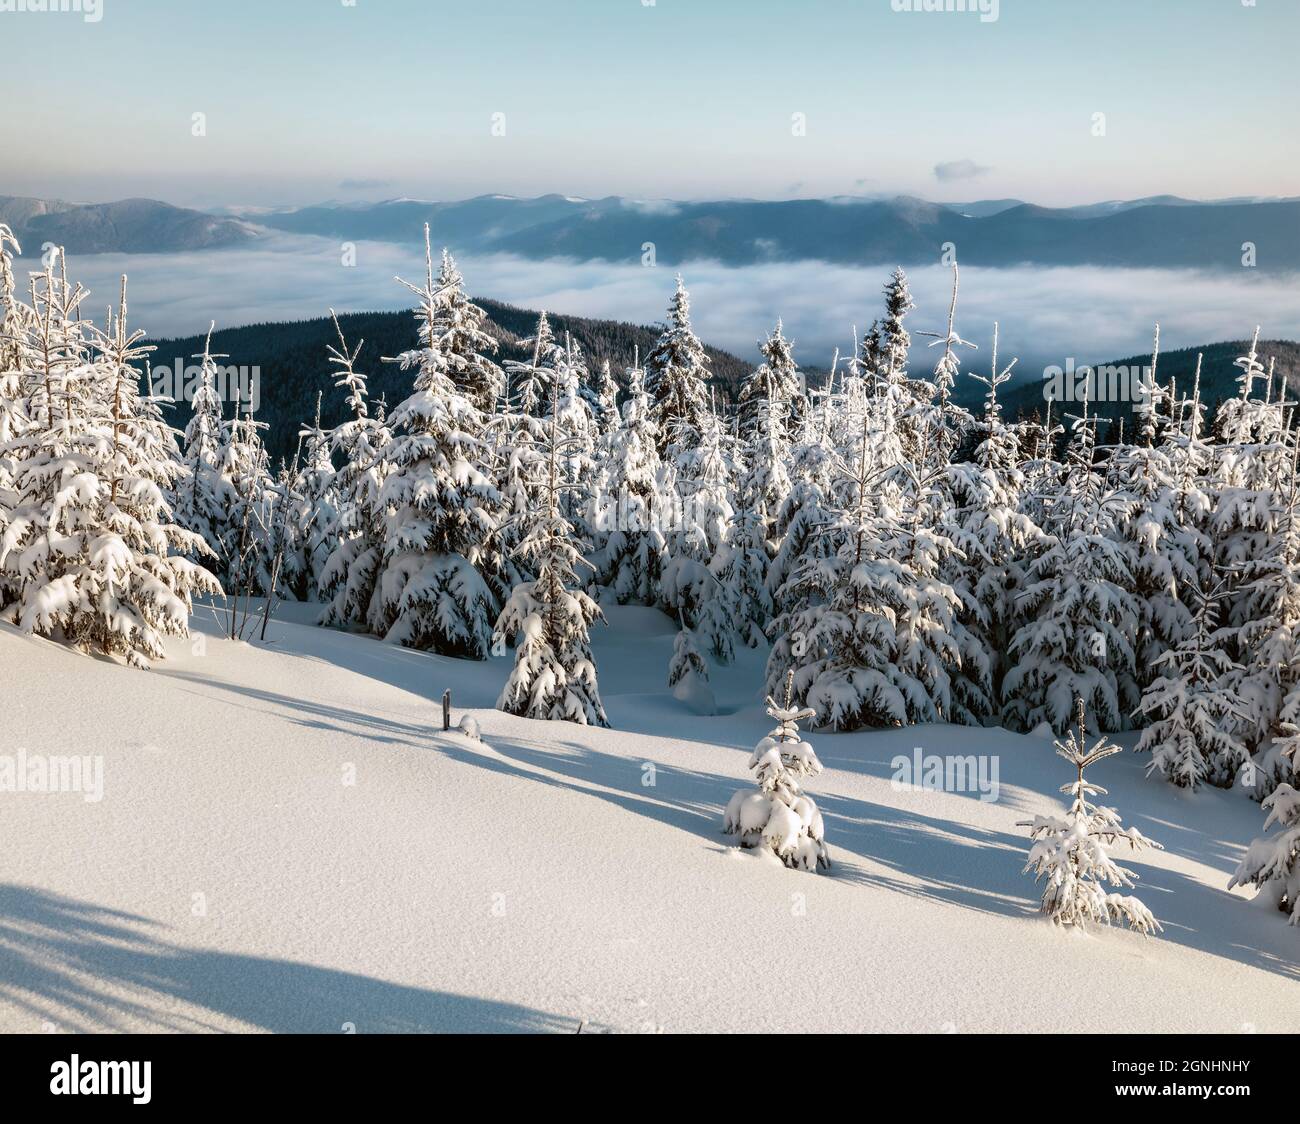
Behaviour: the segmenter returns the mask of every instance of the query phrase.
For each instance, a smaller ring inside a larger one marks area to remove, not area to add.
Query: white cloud
[[[990,167],[981,165],[969,159],[961,159],[956,161],[942,162],[934,166],[934,175],[939,181],[946,182],[976,178],[992,170]]]
[[[680,212],[681,204],[673,200],[661,199],[640,200],[623,198],[619,201],[623,207],[641,214],[671,216]]]

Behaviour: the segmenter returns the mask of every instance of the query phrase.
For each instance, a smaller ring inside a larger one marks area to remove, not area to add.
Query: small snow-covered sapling
[[[766,713],[777,721],[777,727],[758,743],[748,763],[757,776],[758,791],[743,789],[734,794],[724,813],[724,832],[738,836],[742,848],[768,848],[787,865],[813,872],[832,865],[825,842],[822,816],[813,801],[802,793],[798,782],[800,777],[819,774],[823,769],[811,746],[801,738],[798,723],[815,715],[814,710],[792,706],[793,672],[787,675],[784,707],[768,696]]]
[[[1117,810],[1092,804],[1088,797],[1106,794],[1106,790],[1085,780],[1085,768],[1122,751],[1102,737],[1087,749],[1084,700],[1078,699],[1077,729],[1071,731],[1067,741],[1055,741],[1056,751],[1076,768],[1076,779],[1060,789],[1073,799],[1064,815],[1041,815],[1018,825],[1031,827],[1032,844],[1024,872],[1034,871],[1037,879],[1046,879],[1041,909],[1056,925],[1084,927],[1090,922],[1105,924],[1120,920],[1146,935],[1162,929],[1150,911],[1138,898],[1106,890],[1106,885],[1132,888],[1135,874],[1113,862],[1108,849],[1118,841],[1127,842],[1132,850],[1161,846],[1144,836],[1136,827],[1122,828]]]

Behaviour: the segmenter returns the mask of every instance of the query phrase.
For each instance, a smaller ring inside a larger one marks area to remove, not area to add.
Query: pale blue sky
[[[145,195],[196,205],[305,203],[330,198],[456,198],[488,192],[690,198],[912,193],[943,200],[1016,196],[1048,205],[1170,192],[1199,198],[1300,193],[1300,148],[1294,116],[1300,97],[1300,0],[1001,0],[995,23],[973,14],[894,12],[890,0],[519,0],[223,0],[104,0],[100,22],[65,13],[0,12],[0,192],[94,200]],[[963,160],[982,171],[941,181],[934,167]],[[207,114],[207,136],[191,136],[191,114]],[[794,112],[806,114],[807,136],[791,136]],[[1092,136],[1093,113],[1107,114],[1105,138]],[[505,113],[506,136],[491,136],[492,114]]]

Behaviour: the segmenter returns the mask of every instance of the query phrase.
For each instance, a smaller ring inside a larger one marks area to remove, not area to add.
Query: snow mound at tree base
[[[679,702],[684,704],[692,713],[703,716],[711,716],[717,714],[717,703],[713,692],[708,683],[692,672],[685,675],[672,689],[672,696]]]

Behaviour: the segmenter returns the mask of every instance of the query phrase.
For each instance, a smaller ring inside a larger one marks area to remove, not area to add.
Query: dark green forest
[[[1156,381],[1166,388],[1173,379],[1180,395],[1191,397],[1198,355],[1203,356],[1200,383],[1201,401],[1207,405],[1206,420],[1212,422],[1220,402],[1240,393],[1235,360],[1249,351],[1251,345],[1248,339],[1214,343],[1203,346],[1162,352],[1157,360]],[[1258,345],[1259,359],[1267,370],[1270,360],[1275,360],[1273,398],[1277,397],[1284,379],[1290,399],[1300,401],[1300,343],[1283,340],[1261,340]],[[1010,416],[1041,418],[1045,413],[1044,385],[1040,380],[1023,382],[1002,396],[1002,402]],[[1099,440],[1103,445],[1118,440],[1121,423],[1130,439],[1133,435],[1134,414],[1132,401],[1101,401],[1090,404],[1089,412],[1109,420],[1110,424],[1099,432]],[[1150,365],[1152,355],[1148,353],[1115,360],[1107,366],[1142,368]],[[1062,413],[1077,415],[1082,411],[1082,403],[1054,403],[1052,410],[1054,423],[1062,420]],[[1257,385],[1254,392],[1262,398],[1265,388]]]
[[[260,369],[259,420],[267,425],[264,437],[273,461],[292,458],[300,425],[312,419],[318,392],[322,392],[322,423],[328,428],[345,420],[345,394],[333,386],[334,376],[325,349],[338,341],[330,318],[258,324],[214,331],[211,349],[223,365]],[[410,311],[339,314],[339,323],[351,349],[364,340],[356,368],[367,375],[372,400],[385,399],[390,409],[409,394],[414,373],[382,360],[417,347],[417,323]],[[594,375],[606,359],[620,384],[637,348],[643,358],[654,346],[662,327],[547,313],[553,330],[561,340],[568,331],[581,347]],[[474,298],[490,316],[486,328],[500,343],[496,361],[531,358],[529,350],[520,343],[534,331],[539,313],[491,300]],[[711,362],[712,384],[721,400],[729,402],[752,365],[723,350],[706,346]],[[151,358],[154,365],[189,363],[204,349],[203,336],[150,341],[157,349]],[[188,406],[172,407],[171,423],[183,429],[188,417]]]
[[[337,342],[329,317],[304,321],[264,323],[215,331],[212,352],[228,356],[222,364],[260,369],[259,420],[266,423],[265,440],[273,461],[293,456],[300,426],[312,419],[318,391],[322,393],[322,422],[328,429],[345,419],[344,393],[333,386],[333,370],[327,361],[327,346]],[[384,399],[390,408],[408,395],[413,374],[383,360],[415,347],[417,326],[409,310],[342,314],[338,318],[350,348],[364,341],[357,365],[368,377],[372,400]],[[637,348],[643,358],[653,347],[662,327],[547,313],[556,336],[569,332],[581,347],[594,375],[606,359],[620,384]],[[1198,352],[1203,354],[1201,393],[1211,419],[1219,402],[1237,393],[1235,359],[1249,350],[1249,340],[1235,340],[1161,353],[1156,377],[1163,386],[1173,379],[1190,395]],[[530,358],[523,342],[534,330],[539,313],[493,300],[474,299],[489,314],[487,329],[499,341],[498,361]],[[1285,379],[1290,397],[1300,400],[1300,344],[1292,341],[1260,341],[1259,352],[1264,365],[1275,359],[1275,393]],[[712,385],[721,402],[733,402],[741,381],[754,366],[733,354],[706,345],[713,373]],[[1043,385],[1038,378],[1024,381],[1002,395],[1008,417],[1042,417],[1045,405]],[[189,363],[204,347],[202,336],[156,340],[153,364]],[[1111,420],[1110,431],[1099,434],[1103,444],[1118,437],[1120,423],[1132,425],[1133,405],[1130,401],[1094,402],[1089,410]],[[973,380],[963,379],[954,397],[959,404],[978,410],[984,389]],[[1143,367],[1150,364],[1150,353],[1113,361],[1116,366]],[[1053,405],[1054,421],[1081,408],[1077,402]],[[188,417],[188,407],[172,407],[172,423],[182,429]],[[809,384],[822,385],[827,371],[805,368]]]

